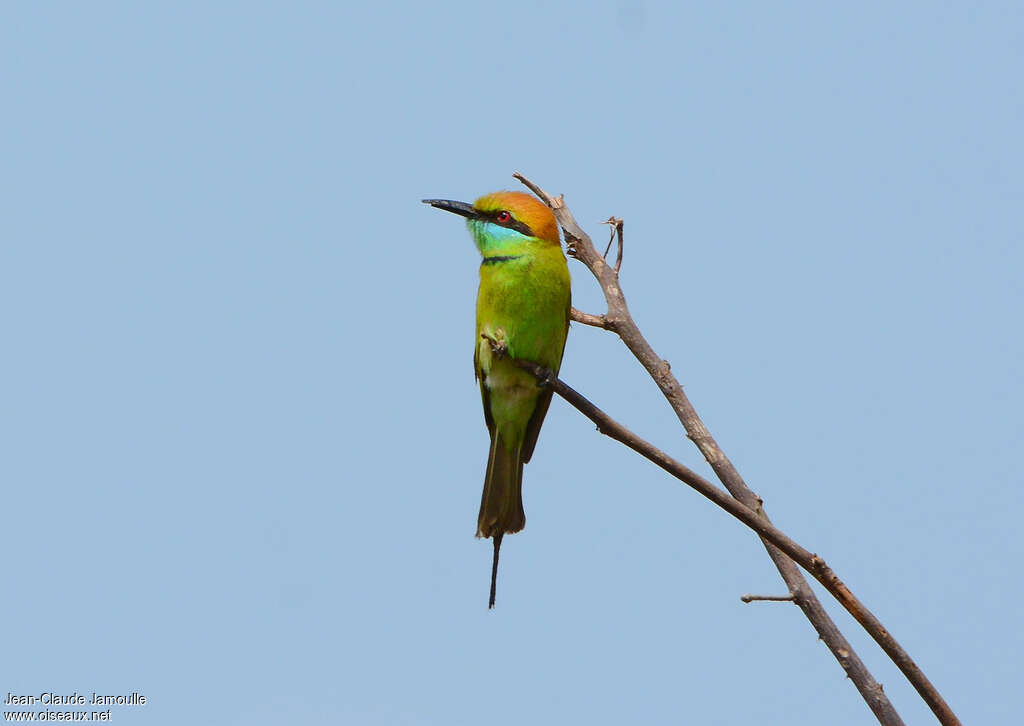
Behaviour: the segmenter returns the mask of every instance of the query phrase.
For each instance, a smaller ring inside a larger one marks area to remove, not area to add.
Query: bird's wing
[[[527,425],[521,451],[521,458],[523,463],[528,463],[532,456],[543,421],[545,417],[552,398],[552,393],[551,389],[545,389],[538,396],[535,409]],[[487,410],[487,404],[485,399],[485,416],[490,416]]]
[[[485,421],[490,434],[493,440],[494,432],[494,423],[490,405],[490,396],[485,384],[486,376],[486,372],[482,369],[479,359],[479,344],[474,351],[474,375],[479,384],[480,388]]]
[[[521,454],[523,463],[528,463],[532,456],[542,424],[548,410],[553,392],[549,387],[542,390],[538,397],[536,406],[526,428]],[[562,343],[553,367],[551,366],[556,375],[559,369],[569,328],[571,302],[567,294],[565,305],[565,321],[562,333]]]

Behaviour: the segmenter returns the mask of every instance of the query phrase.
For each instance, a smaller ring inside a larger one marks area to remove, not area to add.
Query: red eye
[[[507,223],[512,220],[511,214],[507,211],[503,210],[498,212],[496,216],[496,221],[503,224]]]

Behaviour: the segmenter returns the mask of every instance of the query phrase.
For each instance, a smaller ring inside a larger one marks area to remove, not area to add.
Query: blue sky
[[[514,184],[517,169],[566,199],[596,240],[609,214],[627,220],[623,285],[636,320],[779,526],[826,559],[906,647],[966,724],[1011,721],[1020,674],[1021,453],[1024,146],[1024,12],[1018,3],[780,4],[744,3],[290,4],[188,3],[6,4],[0,14],[0,86],[3,90],[0,277],[6,374],[1,417],[5,567],[3,691],[146,695],[147,705],[114,707],[117,723],[559,724],[563,723],[866,724],[874,719],[796,607],[740,603],[742,593],[781,593],[781,580],[752,534],[555,400],[525,479],[527,530],[504,541],[498,608],[486,611],[490,544],[473,539],[488,442],[470,366],[478,257],[460,220],[419,204],[424,196],[467,200]],[[610,333],[572,326],[562,377],[624,423],[692,467],[707,471],[653,384]],[[884,656],[826,596],[824,600],[908,723],[930,723],[930,713]],[[601,296],[585,268],[571,261],[576,306],[601,313]]]

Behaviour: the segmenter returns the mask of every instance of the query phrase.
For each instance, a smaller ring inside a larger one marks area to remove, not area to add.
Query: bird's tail
[[[491,446],[478,520],[477,537],[493,537],[494,550],[489,607],[494,608],[498,559],[503,534],[519,532],[525,525],[525,515],[522,502],[522,478],[521,441],[510,443],[496,426],[492,433]]]

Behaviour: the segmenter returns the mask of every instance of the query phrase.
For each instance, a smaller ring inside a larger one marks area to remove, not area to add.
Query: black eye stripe
[[[532,230],[524,223],[516,219],[506,210],[496,210],[486,214],[488,220],[498,225],[513,229],[527,236],[531,237],[535,236]],[[510,220],[503,222],[498,221],[498,215],[502,212],[506,212],[511,216]]]

